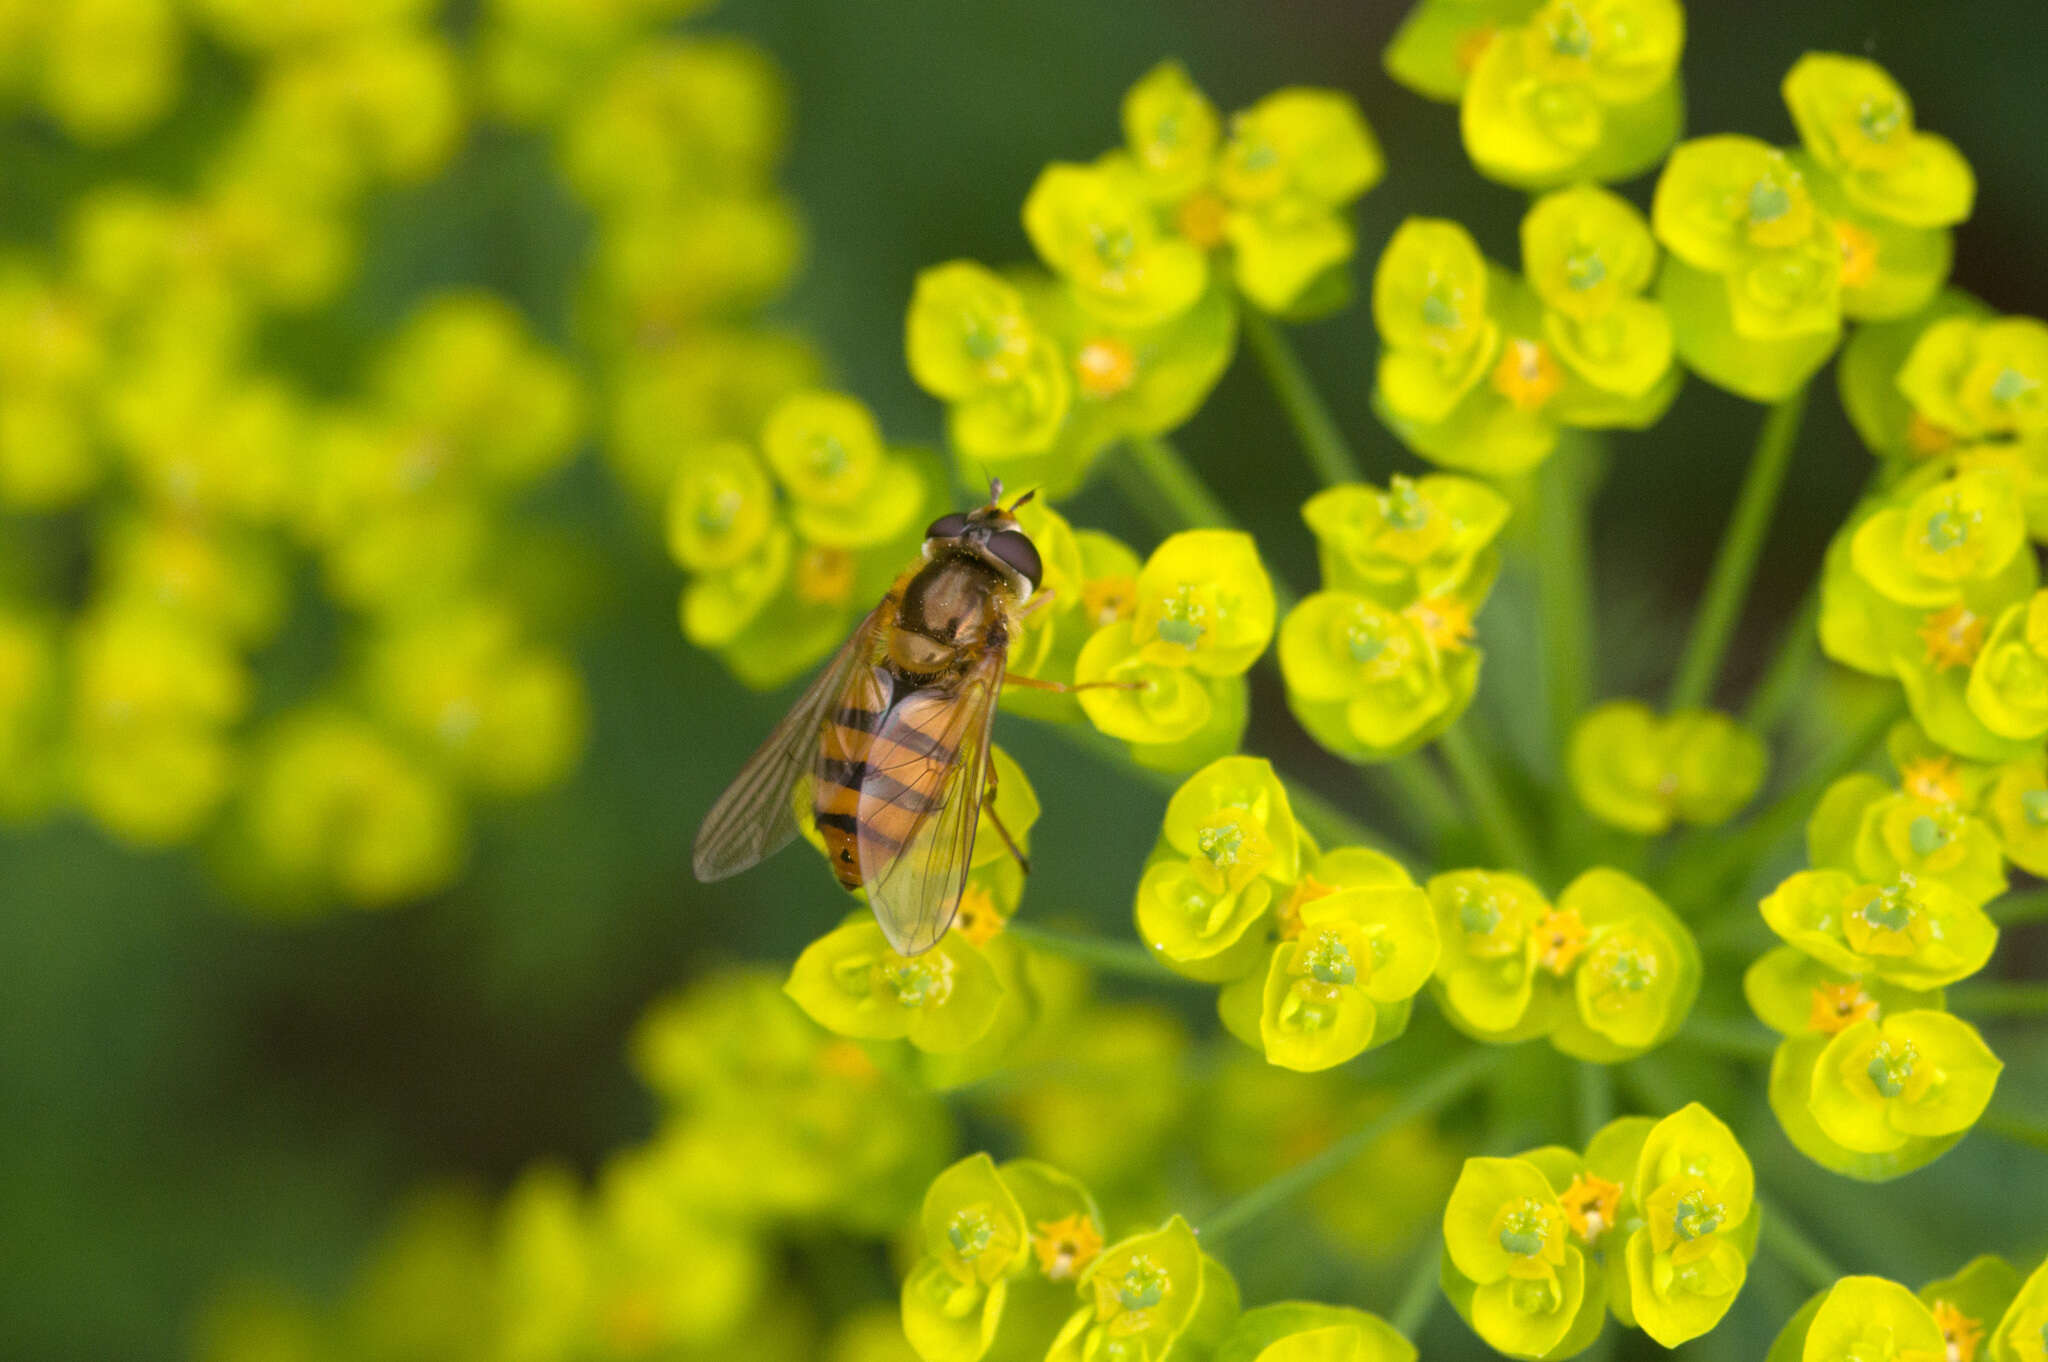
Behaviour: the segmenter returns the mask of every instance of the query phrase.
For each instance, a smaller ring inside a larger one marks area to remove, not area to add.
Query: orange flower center
[[[1901,773],[1901,785],[1906,792],[1931,803],[1946,805],[1960,802],[1963,793],[1960,774],[1954,759],[1946,754],[1916,758],[1906,763]]]
[[[1277,916],[1280,937],[1287,940],[1297,939],[1302,931],[1300,912],[1304,905],[1336,892],[1337,887],[1319,881],[1312,875],[1305,874],[1278,909]]]
[[[1479,25],[1469,30],[1458,39],[1454,51],[1455,60],[1461,73],[1469,77],[1479,59],[1496,35],[1497,30],[1495,25],[1489,23]]]
[[[796,594],[804,601],[817,604],[841,604],[849,598],[854,584],[855,562],[852,554],[842,549],[813,545],[805,550],[793,579]]]
[[[1558,976],[1564,976],[1577,961],[1589,943],[1590,934],[1576,909],[1551,909],[1538,925],[1536,931],[1539,965]]]
[[[984,885],[969,883],[962,892],[952,928],[977,947],[984,946],[1004,929],[1005,921],[988,889]]]
[[[1983,1328],[1981,1322],[1965,1314],[1952,1301],[1941,1299],[1933,1303],[1932,1312],[1942,1331],[1946,1347],[1947,1362],[1973,1362],[1983,1335]]]
[[[1085,617],[1097,628],[1130,618],[1134,612],[1136,589],[1135,579],[1127,577],[1105,577],[1088,581],[1082,589],[1082,602]]]
[[[1511,338],[1504,346],[1501,358],[1490,377],[1494,387],[1515,407],[1524,411],[1538,411],[1561,389],[1563,381],[1562,370],[1542,342],[1524,338]]]
[[[1838,220],[1832,224],[1841,254],[1840,281],[1844,288],[1858,288],[1870,284],[1877,273],[1879,250],[1879,243],[1872,233],[1846,221]]]
[[[1202,250],[1213,249],[1224,241],[1228,205],[1217,193],[1205,189],[1192,194],[1181,203],[1176,215],[1176,224],[1181,235]]]
[[[1085,1214],[1077,1213],[1061,1220],[1040,1223],[1032,1237],[1031,1243],[1041,1271],[1051,1280],[1072,1280],[1100,1253],[1104,1243],[1102,1236],[1093,1223]]]
[[[1128,343],[1116,337],[1099,337],[1088,341],[1081,347],[1076,359],[1077,381],[1083,393],[1096,399],[1108,399],[1127,391],[1135,381],[1138,363],[1135,353]]]
[[[1982,648],[1985,630],[1985,620],[1958,602],[1942,610],[1929,614],[1917,631],[1925,646],[1927,662],[1939,670],[1966,667],[1974,662]]]
[[[1472,607],[1469,602],[1453,594],[1445,593],[1414,601],[1404,612],[1439,652],[1462,651],[1475,635]]]
[[[1584,1243],[1591,1245],[1616,1223],[1619,1203],[1623,1189],[1621,1184],[1606,1180],[1587,1172],[1580,1172],[1559,1198],[1568,1222],[1574,1234]]]
[[[839,1040],[823,1045],[818,1054],[818,1067],[824,1073],[839,1079],[864,1082],[875,1077],[878,1071],[873,1059],[853,1041]]]
[[[1936,425],[1915,410],[1909,418],[1906,433],[1906,442],[1911,452],[1917,456],[1928,457],[1941,453],[1951,447],[1956,441],[1954,434],[1946,429]]]
[[[1815,1031],[1831,1036],[1864,1019],[1876,1016],[1879,1005],[1858,983],[1824,984],[1815,987],[1812,994],[1809,1024]]]

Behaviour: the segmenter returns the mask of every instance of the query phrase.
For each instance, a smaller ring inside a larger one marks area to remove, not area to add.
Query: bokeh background
[[[541,1155],[587,1169],[648,1130],[652,1109],[621,1059],[626,1034],[651,999],[726,959],[787,960],[841,910],[814,866],[797,856],[707,891],[686,870],[695,821],[788,697],[748,693],[678,635],[675,572],[652,524],[588,448],[525,502],[576,564],[563,638],[588,686],[589,742],[571,777],[538,795],[477,807],[468,869],[454,885],[389,909],[286,919],[251,912],[190,848],[135,849],[72,812],[0,830],[0,1356],[46,1361],[187,1356],[196,1312],[220,1282],[259,1272],[319,1293],[345,1281],[408,1188],[450,1178],[492,1192]],[[1496,258],[1512,259],[1522,199],[1469,171],[1450,110],[1407,95],[1381,73],[1378,54],[1404,6],[1391,0],[1233,4],[1068,0],[963,5],[943,0],[727,0],[689,28],[749,37],[781,64],[794,97],[793,149],[780,180],[799,205],[808,241],[800,276],[767,314],[816,343],[837,383],[872,403],[893,438],[937,440],[940,411],[911,384],[902,362],[902,313],[917,269],[957,255],[999,261],[1026,254],[1017,205],[1041,164],[1109,145],[1123,88],[1162,56],[1178,55],[1225,109],[1286,83],[1328,84],[1354,94],[1385,144],[1390,172],[1359,213],[1365,261],[1410,212],[1459,217]],[[1873,55],[1914,94],[1922,123],[1955,139],[1980,176],[1976,216],[1959,230],[1956,282],[2011,312],[2048,314],[2048,168],[2036,135],[2047,116],[2048,13],[2032,1],[1701,3],[1689,5],[1689,129],[1789,138],[1778,77],[1810,47]],[[573,286],[592,232],[539,133],[477,123],[432,180],[368,191],[360,273],[315,326],[286,329],[265,361],[318,388],[340,388],[421,298],[452,287],[484,287],[514,304],[540,341],[574,357]],[[1596,511],[1604,695],[1662,683],[1755,429],[1757,410],[1694,382],[1655,432],[1622,438]],[[177,110],[153,131],[104,149],[82,148],[43,111],[21,107],[0,123],[0,232],[9,251],[46,249],[77,197],[110,180],[182,185],[199,146],[251,96],[246,61],[200,31],[188,37]],[[1917,1282],[1980,1250],[2040,1251],[1993,1144],[1977,1138],[1931,1170],[1885,1189],[1816,1186],[1809,1224],[1845,1265]],[[1156,825],[1160,798],[1012,721],[1006,737],[1045,799],[1031,901],[1120,932],[1135,866]],[[1243,358],[1180,441],[1287,574],[1306,580],[1313,557],[1294,510],[1313,487],[1269,398]],[[1866,458],[1828,394],[1814,403],[1730,682],[1752,673],[1866,472]],[[1301,350],[1375,474],[1408,464],[1366,408],[1374,344],[1370,319],[1356,307],[1299,333]],[[1274,693],[1256,691],[1250,743],[1372,817],[1373,805],[1299,737]],[[1518,723],[1517,581],[1492,606],[1481,718],[1512,734]],[[1079,496],[1068,514],[1147,543],[1146,523],[1111,489]],[[1741,1311],[1698,1355],[1758,1357],[1777,1319]],[[288,627],[263,663],[285,673],[320,668],[334,638]],[[2000,951],[2004,970],[2038,975],[2048,954],[2038,933]],[[1736,1123],[1766,1158],[1787,1153],[1761,1107]],[[39,543],[47,517],[7,514],[0,539]],[[1994,1039],[2018,1076],[2043,1072],[2016,1034]],[[1475,1356],[1478,1346],[1441,1310],[1434,1339]],[[475,5],[452,4],[441,23],[460,39],[480,20]],[[1289,1287],[1284,1260],[1253,1277],[1268,1296]]]

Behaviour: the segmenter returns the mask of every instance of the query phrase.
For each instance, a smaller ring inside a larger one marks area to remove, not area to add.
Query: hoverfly
[[[847,890],[863,889],[887,940],[902,955],[922,953],[938,942],[954,919],[964,887],[981,811],[994,782],[989,736],[998,694],[1004,682],[1063,691],[1081,687],[1006,675],[1007,653],[1020,624],[1048,601],[1040,554],[1013,514],[1033,493],[1004,508],[998,479],[985,507],[939,517],[926,530],[921,561],[898,578],[709,811],[695,842],[692,869],[701,882],[739,874],[798,836],[796,786],[810,775],[812,815],[836,876]],[[997,819],[993,825],[1022,865],[1023,856]]]

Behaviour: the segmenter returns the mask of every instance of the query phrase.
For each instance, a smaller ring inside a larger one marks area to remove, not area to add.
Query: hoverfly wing
[[[890,709],[869,748],[859,807],[861,872],[870,905],[892,948],[905,955],[919,954],[937,943],[951,924],[963,893],[988,780],[991,726],[1006,666],[1005,649],[995,646],[952,688],[931,687],[902,696]]]
[[[718,799],[699,830],[693,849],[693,870],[698,881],[711,882],[740,873],[786,845],[800,833],[793,795],[797,783],[812,772],[817,760],[821,729],[855,674],[871,662],[882,611],[878,608],[866,617]]]

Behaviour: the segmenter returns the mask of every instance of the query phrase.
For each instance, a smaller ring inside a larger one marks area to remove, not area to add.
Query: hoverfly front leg
[[[1104,681],[1073,683],[1044,680],[1006,672],[1003,678],[1004,684],[1064,694],[1091,689],[1143,690],[1149,688],[1151,682],[1137,681],[1126,682]],[[1045,607],[1054,597],[1054,588],[1045,588],[1032,596],[1016,614],[1020,624]]]
[[[1142,690],[1149,688],[1152,683],[1148,681],[1096,681],[1071,683],[1039,679],[1006,672],[1003,683],[1024,688],[1061,693],[1071,693],[1085,690],[1100,689]]]

